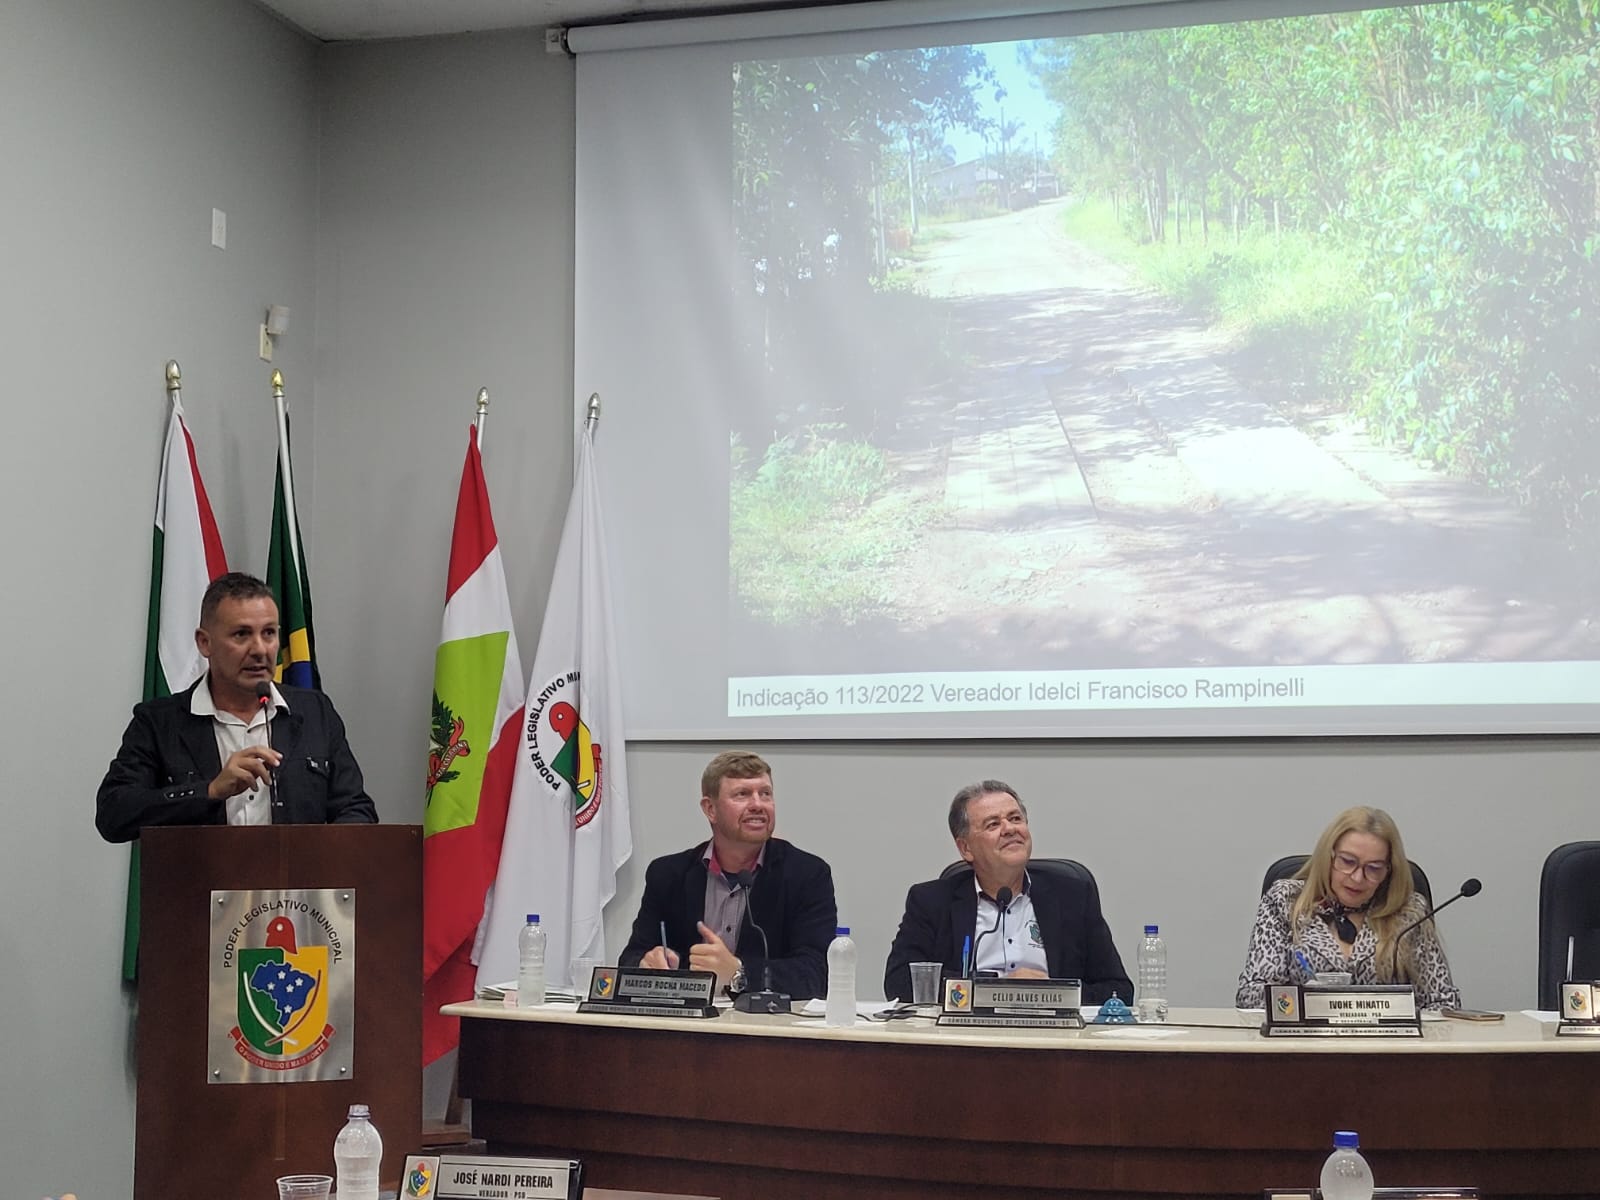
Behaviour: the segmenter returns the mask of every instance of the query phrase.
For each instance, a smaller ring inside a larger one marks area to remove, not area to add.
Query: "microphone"
[[[764,930],[756,920],[750,901],[753,894],[755,872],[747,869],[730,876],[736,885],[746,892],[746,916],[750,924],[760,935],[763,943],[762,986],[759,991],[746,991],[735,997],[734,1006],[737,1011],[751,1013],[788,1014],[791,1007],[791,999],[788,995],[776,992],[772,988],[770,957],[770,944]]]
[[[1410,933],[1422,925],[1435,919],[1437,913],[1460,899],[1476,896],[1482,889],[1482,882],[1476,878],[1469,878],[1461,884],[1456,894],[1405,927],[1393,940],[1393,961],[1391,965],[1393,975],[1398,975],[1398,962],[1401,942]],[[1352,971],[1356,964],[1352,963]]]
[[[991,928],[980,933],[974,945],[972,963],[974,979],[978,976],[979,949],[984,938],[995,932],[1001,928],[1013,897],[1012,889],[1003,885],[997,892],[995,899],[998,911],[996,922]]]
[[[265,719],[267,744],[268,748],[272,748],[272,685],[266,681],[261,681],[256,686],[255,691],[258,707],[263,712]],[[270,803],[273,808],[281,807],[276,785],[276,770],[271,768],[268,781]]]

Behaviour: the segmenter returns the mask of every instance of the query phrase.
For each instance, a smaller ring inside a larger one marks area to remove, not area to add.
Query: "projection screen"
[[[1439,3],[1401,8],[1175,3],[776,37],[763,22],[716,24],[718,41],[578,52],[575,388],[604,405],[598,441],[630,738],[883,738],[1596,731],[1600,716],[1600,367],[1600,192],[1595,29],[1578,4]]]

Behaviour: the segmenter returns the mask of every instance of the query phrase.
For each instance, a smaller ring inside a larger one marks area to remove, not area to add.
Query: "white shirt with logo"
[[[974,967],[974,972],[991,971],[1006,977],[1023,968],[1030,968],[1048,975],[1048,960],[1026,883],[1023,893],[1014,897],[1003,915],[996,903],[979,889],[974,939],[981,938]],[[1000,926],[994,933],[985,935],[987,930],[994,929],[998,921]]]

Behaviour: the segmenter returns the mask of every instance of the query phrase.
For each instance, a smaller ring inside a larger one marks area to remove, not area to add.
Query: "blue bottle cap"
[[[1334,1144],[1336,1149],[1359,1149],[1359,1134],[1354,1131],[1337,1131],[1334,1135]]]
[[[539,914],[533,913],[528,913],[526,919],[527,923],[536,925],[540,923],[540,918]]]
[[[850,935],[850,931],[849,927],[838,926],[840,927],[836,927],[836,937],[847,937]]]
[[[1159,936],[1159,926],[1152,924],[1144,926],[1144,935],[1148,937]]]

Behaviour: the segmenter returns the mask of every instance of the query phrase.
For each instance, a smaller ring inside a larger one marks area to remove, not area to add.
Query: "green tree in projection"
[[[765,426],[738,431],[757,452],[773,440],[775,429],[818,418],[805,395],[792,394],[790,381],[805,376],[821,383],[848,424],[862,425],[860,397],[883,386],[872,365],[883,353],[868,296],[887,271],[894,237],[910,226],[905,194],[908,138],[936,159],[946,129],[980,126],[976,90],[992,82],[992,73],[980,50],[958,46],[829,57],[738,63],[733,74],[733,153],[735,225],[744,278],[747,325],[741,332],[752,377],[743,381],[746,394],[764,398]],[[854,328],[839,328],[844,313],[857,314]],[[840,338],[851,342],[861,353],[841,352]]]
[[[1058,164],[1077,194],[1095,193],[1122,207],[1125,227],[1147,246],[1169,242],[1174,212],[1194,212],[1218,276],[1238,269],[1232,249],[1254,237],[1340,261],[1349,294],[1306,310],[1300,336],[1324,346],[1320,385],[1332,399],[1353,407],[1393,443],[1471,477],[1484,479],[1577,527],[1600,530],[1600,338],[1593,336],[1600,299],[1600,61],[1596,26],[1600,0],[1508,3],[1482,0],[1040,42],[1028,58],[1041,87],[1059,105]]]
[[[1600,521],[1595,495],[1600,486],[1600,341],[1595,335],[1600,293],[1596,256],[1600,216],[1600,58],[1594,2],[1546,4],[1477,3],[1369,14],[1361,21],[1382,75],[1385,118],[1368,135],[1390,170],[1355,198],[1352,242],[1375,297],[1358,350],[1364,410],[1391,439],[1466,474],[1488,479],[1594,537]]]

